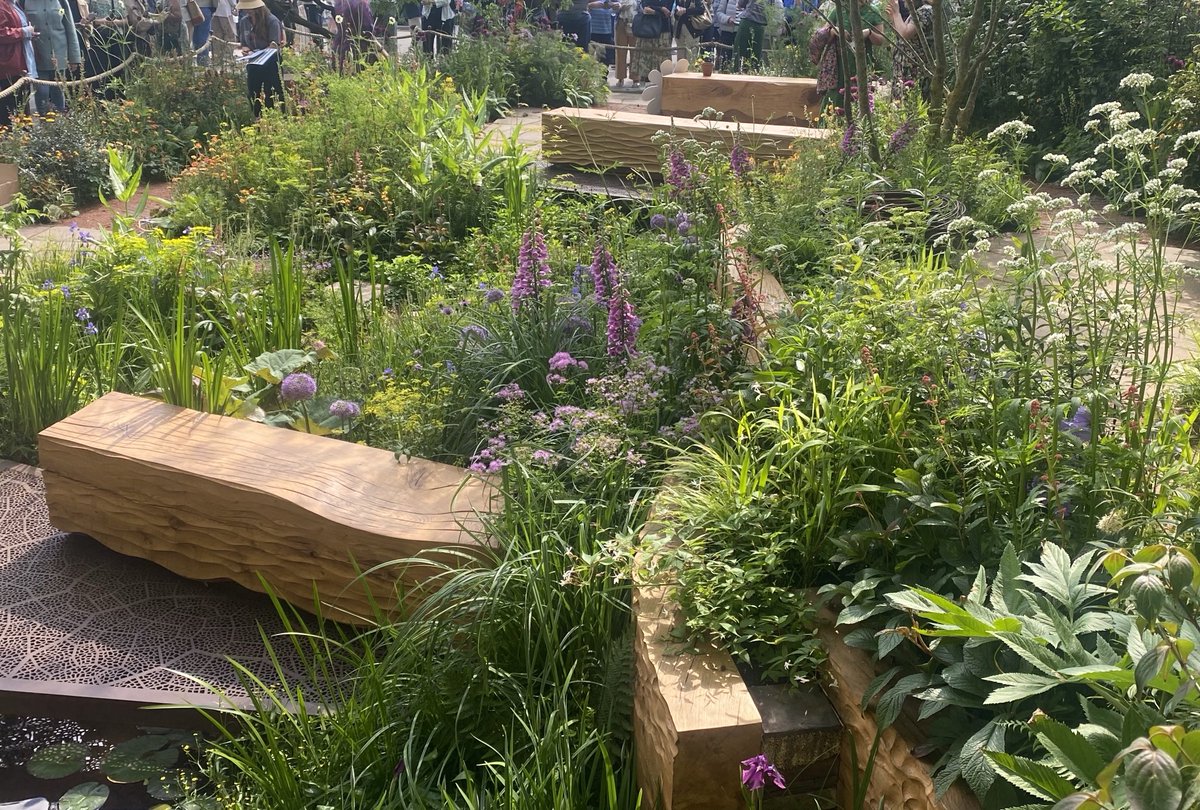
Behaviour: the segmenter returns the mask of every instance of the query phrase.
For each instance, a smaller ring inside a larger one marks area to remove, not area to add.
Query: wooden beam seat
[[[814,79],[749,75],[717,74],[707,77],[697,73],[677,73],[663,76],[661,96],[661,114],[690,118],[701,115],[707,107],[723,113],[722,120],[749,123],[808,126],[819,117],[822,102]]]
[[[661,169],[660,147],[653,140],[657,133],[667,131],[683,139],[692,139],[706,144],[743,145],[750,154],[760,159],[780,159],[792,156],[798,141],[826,138],[828,133],[820,129],[764,124],[742,124],[730,121],[696,120],[622,111],[564,107],[542,112],[543,157],[551,163],[570,165],[594,171],[618,168],[657,172]]]
[[[252,590],[263,590],[260,575],[280,598],[311,610],[315,586],[325,617],[358,624],[374,616],[372,601],[387,613],[398,607],[397,585],[414,588],[438,570],[436,565],[387,566],[389,562],[452,547],[470,554],[480,552],[481,514],[490,508],[492,494],[485,484],[455,467],[418,459],[399,462],[391,452],[265,425],[193,411],[113,392],[39,434],[39,450],[51,520],[59,530],[88,534],[115,551],[150,560],[182,576],[202,580],[231,580]],[[433,557],[454,565],[455,556]],[[361,579],[359,573],[384,566]]]

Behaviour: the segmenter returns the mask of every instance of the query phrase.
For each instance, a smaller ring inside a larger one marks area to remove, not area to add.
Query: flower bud
[[[1172,590],[1177,593],[1190,585],[1193,579],[1194,571],[1193,566],[1189,559],[1183,554],[1175,553],[1169,557],[1166,568],[1168,581]]]
[[[1157,618],[1165,602],[1166,596],[1166,589],[1162,582],[1155,574],[1145,573],[1134,579],[1131,590],[1138,614],[1146,621],[1151,621]]]

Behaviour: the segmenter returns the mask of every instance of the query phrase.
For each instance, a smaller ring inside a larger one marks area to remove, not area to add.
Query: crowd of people
[[[260,0],[0,0],[0,125],[26,103],[40,114],[65,110],[64,84],[72,79],[88,81],[98,93],[135,53],[162,52],[208,64],[214,51],[228,58],[236,49],[246,62],[247,90],[256,114],[284,97],[278,48],[293,41],[294,33]],[[725,0],[569,0],[557,9],[550,0],[495,0],[503,18],[559,29],[566,40],[592,51],[613,71],[616,87],[637,90],[667,56],[712,61],[717,71],[753,71],[763,64],[766,43],[796,30],[810,32],[808,47],[820,90],[840,107],[839,93],[847,86],[842,44],[849,43],[830,0]],[[481,6],[469,0],[422,0],[398,6],[400,20],[375,15],[369,0],[309,0],[302,8],[309,30],[334,32],[329,51],[335,67],[348,70],[407,25],[427,54],[452,50],[455,37],[470,33],[483,18]],[[928,0],[887,0],[880,10],[869,0],[859,0],[864,42],[869,51],[892,40],[893,75],[898,83],[926,86],[928,42],[933,35],[933,12]],[[284,0],[276,5],[297,22],[301,19],[297,0]]]

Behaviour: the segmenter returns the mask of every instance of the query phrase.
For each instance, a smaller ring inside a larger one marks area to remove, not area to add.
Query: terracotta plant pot
[[[706,61],[701,62],[701,72],[704,77],[710,77],[712,74],[714,65],[712,61],[704,60]]]

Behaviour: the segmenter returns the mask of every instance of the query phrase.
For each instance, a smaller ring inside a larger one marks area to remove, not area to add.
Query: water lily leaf
[[[102,772],[114,783],[129,783],[140,782],[154,779],[177,762],[180,752],[174,747],[163,749],[161,741],[157,749],[151,747],[155,741],[143,742],[146,738],[136,738],[114,747],[103,759],[100,766]]]
[[[29,773],[37,778],[48,779],[56,779],[71,775],[82,769],[86,763],[90,747],[78,742],[65,742],[44,747],[34,753],[26,766]]]
[[[59,810],[98,810],[105,804],[109,797],[110,789],[105,785],[93,782],[88,782],[73,787],[69,790],[59,799],[58,806]]]
[[[186,793],[184,781],[184,774],[180,771],[170,771],[147,780],[146,790],[151,797],[162,801],[175,801],[183,798]]]

